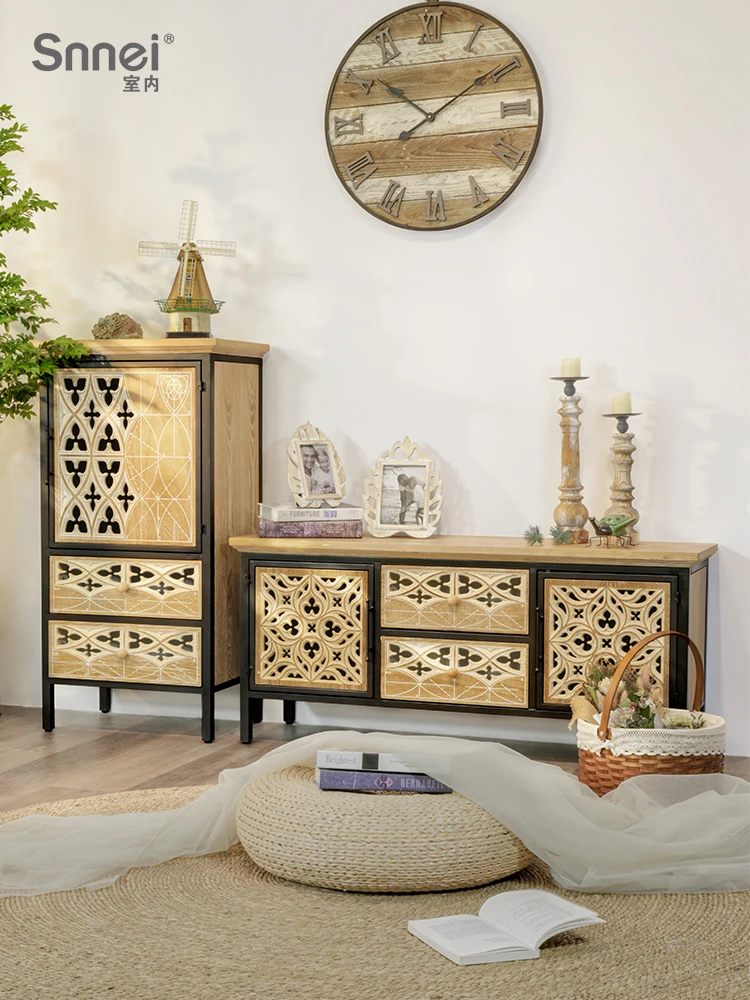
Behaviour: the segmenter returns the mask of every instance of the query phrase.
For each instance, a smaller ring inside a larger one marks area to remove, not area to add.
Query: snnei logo
[[[117,50],[114,44],[106,42],[97,43],[91,47],[81,42],[72,42],[62,47],[61,38],[53,33],[41,33],[34,40],[34,50],[45,59],[34,59],[31,64],[42,72],[54,72],[64,66],[65,71],[99,71],[103,69],[113,73],[119,67],[129,72],[124,78],[123,92],[140,92],[141,78],[135,74],[145,70],[150,74],[144,78],[144,91],[152,90],[158,92],[158,78],[154,75],[159,69],[159,35],[151,34],[151,43],[148,47],[136,42],[127,42]],[[174,42],[173,34],[165,34],[164,40],[168,45]]]

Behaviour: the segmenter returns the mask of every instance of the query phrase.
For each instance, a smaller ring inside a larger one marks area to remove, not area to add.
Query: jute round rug
[[[238,846],[225,853],[194,859],[181,859],[134,871],[109,888],[0,900],[0,997],[18,1000],[96,1000],[106,997],[130,1000],[437,1000],[620,1000],[656,996],[669,1000],[744,1000],[748,995],[748,894],[718,894],[626,896],[578,894],[556,889],[541,865],[482,889],[433,894],[397,895],[348,894],[291,883],[262,873]],[[544,948],[539,960],[458,968],[408,933],[407,919],[459,913],[476,913],[484,900],[504,888],[546,888],[596,910],[608,923],[565,934]],[[51,804],[0,816],[0,823],[37,811],[58,815],[136,811],[180,807],[201,791],[199,787],[134,792]]]

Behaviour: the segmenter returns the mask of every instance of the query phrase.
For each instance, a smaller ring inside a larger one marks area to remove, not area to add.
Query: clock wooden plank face
[[[411,230],[444,230],[472,222],[496,208],[516,188],[526,172],[537,148],[542,122],[542,97],[537,73],[526,50],[509,29],[487,14],[462,4],[427,3],[404,8],[373,26],[354,44],[342,62],[331,85],[326,112],[327,143],[333,164],[344,186],[360,205],[384,222]]]

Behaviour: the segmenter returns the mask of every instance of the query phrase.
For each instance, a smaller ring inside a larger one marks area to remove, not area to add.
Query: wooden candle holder
[[[558,412],[561,416],[562,440],[561,462],[562,472],[562,480],[560,484],[560,502],[555,509],[553,516],[557,526],[570,532],[572,544],[586,544],[589,539],[589,534],[585,527],[589,516],[588,510],[583,503],[583,487],[580,480],[580,447],[579,443],[580,417],[583,412],[579,405],[581,398],[576,391],[576,382],[586,380],[588,377],[578,376],[574,377],[560,376],[551,380],[564,382],[564,394],[560,399],[562,405]]]
[[[636,518],[634,522],[626,529],[631,539],[630,545],[638,544],[639,534],[636,528],[640,515],[634,506],[634,488],[632,480],[633,454],[636,449],[633,443],[634,433],[629,431],[629,419],[641,413],[610,413],[603,416],[616,419],[617,423],[613,438],[613,443],[610,449],[612,453],[614,474],[610,495],[611,504],[604,516],[619,515]]]

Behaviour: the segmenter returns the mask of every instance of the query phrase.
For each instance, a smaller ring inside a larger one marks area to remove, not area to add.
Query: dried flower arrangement
[[[617,728],[639,729],[702,728],[705,724],[705,719],[700,711],[687,714],[673,715],[663,702],[662,684],[651,679],[650,664],[646,664],[639,670],[631,665],[624,673],[618,688],[619,697],[610,716],[610,726]],[[570,727],[579,719],[589,722],[598,722],[617,664],[611,657],[599,657],[593,659],[587,666],[581,695],[574,697],[571,702],[573,716]]]

